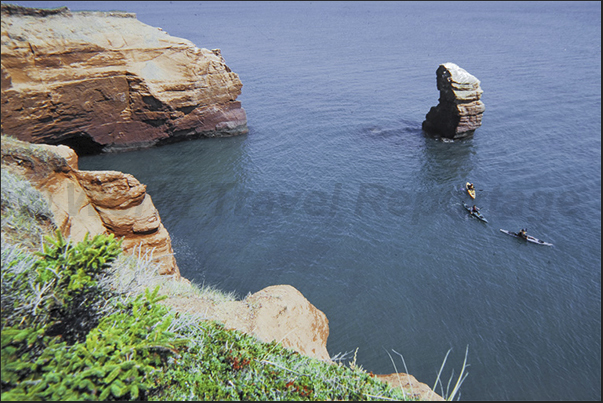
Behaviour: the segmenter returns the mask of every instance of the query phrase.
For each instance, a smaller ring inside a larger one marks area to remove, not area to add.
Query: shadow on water
[[[198,254],[190,251],[199,251],[199,228],[215,228],[218,224],[215,212],[220,208],[226,189],[237,189],[247,186],[248,178],[248,170],[247,135],[226,138],[192,140],[128,153],[126,159],[124,154],[104,154],[80,158],[80,170],[115,170],[131,174],[147,187],[147,192],[152,198],[154,204],[160,213],[162,222],[170,234],[181,271],[184,276],[191,275],[189,269],[199,267]]]
[[[405,119],[401,119],[389,124],[381,125],[377,124],[363,127],[358,130],[359,136],[376,144],[388,144],[399,149],[399,153],[403,156],[417,160],[419,164],[419,175],[422,180],[417,182],[429,187],[436,185],[446,185],[451,182],[465,179],[470,180],[475,167],[475,158],[477,150],[472,136],[465,139],[453,140],[431,135],[423,131],[421,122]],[[422,151],[417,154],[417,150]]]

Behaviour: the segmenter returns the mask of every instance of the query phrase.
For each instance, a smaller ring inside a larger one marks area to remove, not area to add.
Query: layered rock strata
[[[123,239],[122,245],[126,253],[148,255],[159,264],[159,273],[181,278],[173,253],[170,237],[161,220],[144,185],[131,175],[115,171],[78,171],[78,157],[72,149],[64,145],[54,146],[42,144],[35,145],[2,136],[2,167],[27,178],[49,201],[54,220],[61,232],[76,242],[81,241],[87,232],[92,236],[99,234],[114,234]]]
[[[246,115],[237,98],[241,92],[242,84],[237,74],[230,70],[218,49],[211,50],[199,48],[187,40],[170,36],[160,28],[151,27],[137,20],[135,14],[119,12],[71,12],[65,7],[54,10],[42,10],[2,4],[1,43],[2,133],[33,143],[62,144],[70,146],[80,155],[108,151],[128,150],[197,137],[229,136],[248,133]]]
[[[483,113],[486,108],[480,99],[483,92],[480,86],[480,81],[465,70],[453,63],[444,63],[438,67],[436,72],[437,80],[437,88],[440,92],[439,104],[430,109],[422,126],[426,132],[446,138],[456,139],[471,136],[477,128],[481,126]]]

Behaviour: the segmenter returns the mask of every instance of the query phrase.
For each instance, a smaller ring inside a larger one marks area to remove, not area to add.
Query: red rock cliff
[[[78,171],[78,157],[68,146],[34,145],[2,136],[1,155],[2,167],[25,177],[48,199],[55,223],[64,235],[76,242],[81,241],[88,232],[91,236],[112,233],[123,240],[122,247],[126,253],[152,254],[153,258],[159,265],[159,274],[165,274],[180,278],[179,270],[174,257],[169,234],[161,222],[159,215],[146,191],[146,187],[130,174],[114,171]]]
[[[42,10],[2,4],[1,37],[2,133],[33,143],[64,144],[74,148],[78,154],[133,149],[196,137],[240,135],[248,131],[245,111],[236,99],[243,87],[239,77],[228,68],[219,50],[200,49],[187,40],[170,36],[160,28],[155,28],[138,21],[134,14],[119,12],[71,12],[65,7],[54,10]]]

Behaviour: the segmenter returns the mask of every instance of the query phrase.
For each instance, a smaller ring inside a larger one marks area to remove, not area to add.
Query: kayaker
[[[474,186],[473,183],[470,183],[468,186],[468,190],[474,190]]]
[[[518,235],[524,239],[528,238],[527,237],[526,229],[521,229],[518,234]]]
[[[480,209],[475,205],[474,204],[471,210],[473,212],[477,213]]]

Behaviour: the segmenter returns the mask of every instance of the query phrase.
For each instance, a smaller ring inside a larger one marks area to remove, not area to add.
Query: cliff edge
[[[1,167],[26,178],[47,198],[57,226],[66,237],[70,237],[75,242],[81,241],[88,232],[92,236],[99,234],[114,234],[123,239],[122,247],[127,254],[150,254],[159,266],[159,274],[172,275],[176,278],[180,278],[180,273],[174,257],[169,234],[163,225],[150,196],[146,192],[146,187],[131,175],[116,171],[86,171],[78,170],[78,158],[74,151],[65,145],[55,146],[40,144],[34,145],[2,135],[1,152]]]
[[[78,171],[78,157],[69,147],[62,145],[29,144],[2,135],[1,152],[2,168],[27,179],[48,200],[54,221],[63,234],[76,242],[82,240],[87,232],[92,235],[112,233],[124,239],[122,245],[127,254],[151,254],[159,267],[157,274],[172,275],[171,279],[191,284],[181,276],[174,257],[169,234],[162,224],[159,215],[146,191],[146,187],[131,175],[115,171]],[[243,301],[226,301],[220,302],[189,293],[169,295],[162,303],[179,312],[187,312],[199,315],[200,320],[215,320],[224,324],[227,328],[239,330],[252,335],[264,342],[276,341],[287,347],[307,356],[331,362],[326,346],[329,333],[329,322],[325,314],[308,301],[298,290],[289,285],[276,285],[268,287],[248,296]],[[401,374],[375,375],[381,380],[404,390],[408,395],[421,400],[443,400],[440,396],[410,375]],[[125,288],[133,285],[124,283]]]
[[[135,14],[122,12],[71,12],[67,7],[51,10],[37,9],[1,4],[1,92],[3,133],[31,143],[60,144],[68,145],[80,155],[142,148],[164,143],[199,137],[228,136],[248,133],[246,114],[237,98],[241,92],[242,84],[237,74],[230,70],[218,49],[211,50],[199,48],[187,40],[170,36],[160,28],[151,27],[137,20]]]

